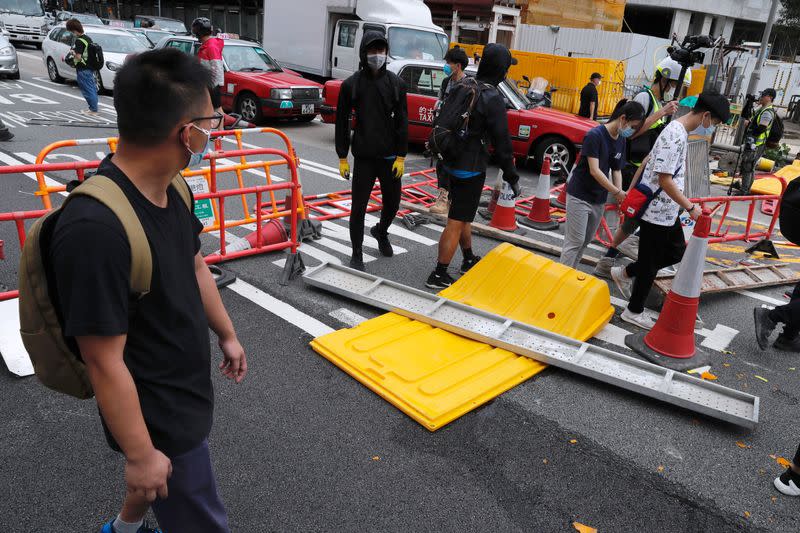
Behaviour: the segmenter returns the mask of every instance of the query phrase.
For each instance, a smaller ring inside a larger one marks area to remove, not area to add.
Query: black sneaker
[[[388,257],[393,257],[393,249],[390,242],[388,237],[388,233],[382,234],[378,233],[380,232],[377,225],[370,228],[370,233],[378,242],[379,251],[383,256]]]
[[[8,141],[14,138],[14,134],[12,133],[7,129],[2,129],[4,130],[0,130],[0,141]]]
[[[795,337],[790,339],[781,334],[776,340],[773,345],[776,349],[783,351],[791,352],[800,353],[800,336]]]
[[[426,287],[433,289],[443,289],[448,287],[456,281],[447,273],[439,274],[434,270],[429,277],[426,282]]]
[[[349,265],[351,269],[352,268],[364,272],[365,268],[363,260],[363,255],[361,250],[354,250],[351,257]]]
[[[464,259],[461,266],[460,271],[461,274],[465,274],[476,264],[481,260],[481,257],[473,255],[472,259]]]
[[[774,480],[774,485],[776,489],[784,495],[797,497],[800,496],[800,474],[795,473],[790,467],[786,471]]]
[[[763,350],[767,348],[769,337],[777,325],[776,323],[769,318],[769,310],[762,308],[754,308],[754,318],[756,338],[759,347]]]

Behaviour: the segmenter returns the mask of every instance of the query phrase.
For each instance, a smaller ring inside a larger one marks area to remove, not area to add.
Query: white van
[[[13,42],[31,43],[40,48],[51,27],[52,19],[47,16],[40,0],[0,0],[0,28],[4,29],[8,34],[9,39]]]

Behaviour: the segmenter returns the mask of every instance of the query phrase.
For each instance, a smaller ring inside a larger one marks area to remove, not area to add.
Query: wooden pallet
[[[800,282],[800,275],[791,269],[788,263],[779,263],[771,265],[744,266],[724,269],[708,270],[703,273],[703,279],[701,287],[701,293],[706,294],[789,284]],[[674,274],[665,276],[659,276],[654,283],[662,292],[666,293],[670,290]]]

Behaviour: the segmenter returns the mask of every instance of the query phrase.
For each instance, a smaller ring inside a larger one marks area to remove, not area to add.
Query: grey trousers
[[[568,194],[566,206],[565,240],[559,262],[567,266],[574,268],[578,265],[585,249],[592,240],[599,226],[604,211],[605,203],[591,204]]]

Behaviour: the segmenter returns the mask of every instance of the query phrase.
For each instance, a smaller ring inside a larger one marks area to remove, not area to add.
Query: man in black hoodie
[[[352,247],[351,268],[364,269],[362,249],[365,216],[375,179],[379,179],[383,205],[379,224],[371,228],[370,234],[377,239],[381,254],[390,258],[394,253],[388,238],[388,230],[399,209],[401,184],[408,141],[408,122],[405,84],[397,75],[386,70],[388,43],[384,35],[376,31],[366,31],[360,49],[360,69],[342,83],[338,100],[335,137],[337,154],[340,160],[340,173],[344,179],[350,179],[350,168],[347,158],[351,145],[351,111],[354,111],[356,124],[352,140],[354,163],[351,212],[349,226]]]
[[[492,145],[505,181],[511,186],[515,197],[519,195],[519,176],[514,165],[513,152],[508,129],[505,99],[496,87],[505,79],[508,70],[516,61],[505,46],[498,44],[486,45],[476,76],[480,89],[480,96],[469,120],[469,129],[466,140],[460,144],[461,150],[452,160],[445,159],[440,167],[448,175],[451,202],[447,224],[440,238],[437,265],[427,280],[426,287],[440,289],[450,286],[454,281],[447,270],[459,244],[463,254],[463,261],[460,272],[465,273],[481,259],[472,253],[471,224],[477,211],[485,179],[489,157],[488,144]]]

